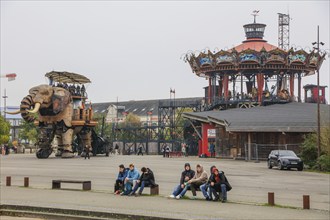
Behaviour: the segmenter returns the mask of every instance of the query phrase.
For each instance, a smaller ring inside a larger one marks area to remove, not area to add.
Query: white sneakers
[[[176,196],[174,196],[173,194],[169,196],[169,198],[176,199],[181,199],[181,196],[180,195]]]

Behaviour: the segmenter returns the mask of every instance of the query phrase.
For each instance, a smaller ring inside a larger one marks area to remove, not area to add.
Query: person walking
[[[137,155],[138,155],[142,154],[143,157],[142,147],[143,146],[139,146],[138,148],[138,152]]]
[[[85,150],[85,160],[88,156],[88,159],[90,159],[90,149],[87,145],[86,147]]]

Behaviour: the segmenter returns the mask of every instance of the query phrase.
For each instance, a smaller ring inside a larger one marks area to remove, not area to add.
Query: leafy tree
[[[19,132],[19,137],[21,140],[25,140],[26,142],[30,142],[30,141],[34,143],[37,141],[38,137],[38,132],[36,126],[32,123],[28,123],[30,122],[23,121],[22,125],[21,123],[21,128]]]
[[[133,113],[129,113],[126,117],[125,121],[122,124],[123,127],[140,127],[141,125],[141,121],[139,117],[140,116],[138,116]]]
[[[9,122],[6,121],[3,116],[0,115],[0,144],[4,144],[8,143],[10,134],[10,126]]]
[[[318,159],[317,138],[317,133],[313,133],[305,135],[304,137],[304,141],[302,145],[302,150],[300,154],[300,155],[304,162],[306,164],[312,168],[316,169],[320,169],[326,171],[330,171],[330,127],[328,126],[325,126],[321,127],[321,135],[320,133],[321,138],[320,142],[321,150],[321,155]]]

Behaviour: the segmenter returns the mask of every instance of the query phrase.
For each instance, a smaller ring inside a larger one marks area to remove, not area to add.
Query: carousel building
[[[316,71],[321,66],[326,54],[315,51],[296,50],[292,48],[287,51],[269,43],[263,38],[266,24],[257,23],[254,18],[254,22],[243,26],[246,38],[242,43],[228,50],[221,50],[217,52],[206,51],[198,54],[192,53],[186,54],[185,61],[189,63],[193,73],[208,80],[208,85],[205,89],[205,103],[204,112],[188,113],[183,114],[183,117],[191,121],[196,132],[200,138],[199,145],[199,154],[210,156],[208,149],[210,143],[215,143],[217,156],[250,159],[259,158],[265,158],[272,149],[291,149],[298,152],[303,139],[303,135],[315,131],[317,127],[316,116],[316,104],[302,103],[301,82],[302,77],[314,75]],[[322,122],[329,124],[329,105],[322,105]],[[297,97],[293,94],[296,83],[298,88]],[[312,94],[307,85],[305,95]]]

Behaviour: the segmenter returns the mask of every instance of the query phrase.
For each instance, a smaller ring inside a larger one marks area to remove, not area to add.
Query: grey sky
[[[27,94],[30,87],[48,82],[43,74],[52,70],[77,72],[86,76],[93,82],[88,87],[89,99],[93,102],[115,101],[117,96],[121,100],[135,100],[169,98],[169,88],[175,88],[177,97],[190,97],[203,96],[203,87],[207,85],[207,81],[194,75],[188,64],[180,60],[181,55],[190,50],[202,50],[206,48],[228,49],[241,43],[245,38],[242,26],[253,21],[251,12],[256,9],[260,10],[257,21],[266,24],[265,39],[273,45],[277,45],[277,13],[289,13],[292,18],[290,34],[291,45],[308,49],[316,39],[316,28],[320,24],[320,40],[325,43],[324,49],[329,49],[329,1],[163,1],[159,2],[143,1],[39,1],[1,1],[1,74],[17,73],[17,80],[10,82],[1,79],[1,95],[6,87],[8,96],[8,105],[19,105],[21,99]],[[321,67],[321,84],[329,86],[329,57]],[[303,84],[316,82],[316,76],[311,76],[303,79]]]

